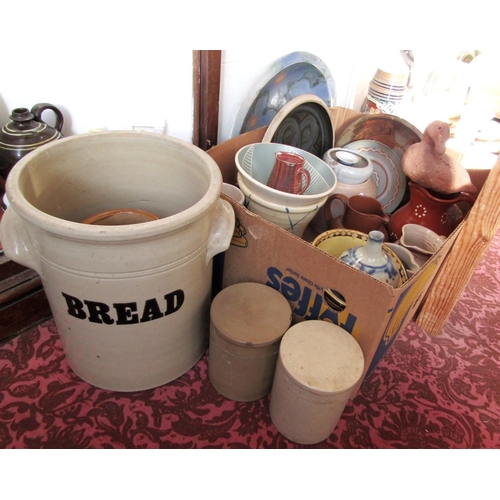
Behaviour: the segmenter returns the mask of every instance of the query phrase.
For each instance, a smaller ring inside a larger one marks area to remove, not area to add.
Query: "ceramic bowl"
[[[292,207],[316,204],[333,192],[338,182],[334,172],[323,160],[304,150],[286,145],[271,143],[255,143],[243,147],[235,154],[235,161],[238,171],[245,183],[257,196],[271,203]],[[302,156],[305,160],[305,168],[309,171],[311,178],[310,184],[303,194],[298,195],[287,193],[271,188],[266,185],[275,163],[275,154],[280,151],[294,152]]]
[[[222,188],[222,193],[223,193],[231,198],[237,202],[241,204],[244,204],[245,199],[245,195],[243,193],[238,187],[228,183],[223,183]]]
[[[342,253],[353,247],[360,246],[364,246],[368,240],[368,235],[354,230],[344,229],[336,229],[326,231],[315,238],[311,245],[326,252],[334,257],[339,258]],[[400,286],[408,280],[408,276],[404,265],[400,259],[392,249],[384,242],[383,247],[384,252],[393,260],[400,276]]]
[[[400,240],[400,244],[409,249],[428,255],[433,255],[444,243],[445,239],[426,227],[416,224],[407,224],[402,227],[402,235]]]
[[[414,254],[408,249],[397,243],[386,242],[385,244],[397,255],[403,264],[407,273],[409,279],[417,272],[418,272],[421,266],[416,260]]]
[[[245,196],[245,207],[250,211],[273,223],[298,237],[302,237],[305,229],[316,214],[326,201],[328,197],[325,197],[317,203],[299,206],[289,206],[281,205],[269,202],[260,197],[245,183],[240,174],[237,174],[238,184]]]
[[[284,105],[279,111],[268,127],[261,142],[266,143],[272,143],[287,144],[308,151],[319,158],[335,144],[335,135],[334,124],[328,107],[322,99],[313,94],[301,94]],[[311,130],[319,131],[315,134],[307,133]]]

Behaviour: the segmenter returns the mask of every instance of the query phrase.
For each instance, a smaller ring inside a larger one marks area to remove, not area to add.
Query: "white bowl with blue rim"
[[[333,192],[337,183],[337,179],[333,170],[323,160],[308,152],[301,149],[287,145],[274,143],[254,143],[242,147],[235,155],[236,166],[246,185],[259,197],[269,202],[290,207],[309,205],[321,202]],[[311,179],[309,185],[303,194],[291,194],[269,187],[267,183],[275,163],[276,153],[282,151],[297,153],[305,159],[304,167],[308,170]]]

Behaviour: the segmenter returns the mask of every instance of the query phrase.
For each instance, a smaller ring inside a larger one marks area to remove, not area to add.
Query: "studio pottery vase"
[[[53,105],[46,103],[40,103],[33,106],[31,111],[26,108],[17,108],[13,110],[10,117],[12,121],[3,126],[0,132],[0,176],[6,179],[8,174],[14,165],[23,157],[38,147],[62,137],[61,131],[64,121],[62,113],[58,108]],[[47,110],[54,111],[56,120],[53,128],[42,120],[42,113]]]
[[[402,227],[406,224],[417,224],[425,227],[433,231],[437,234],[445,237],[449,236],[462,220],[476,199],[475,195],[465,192],[448,195],[434,192],[414,182],[410,181],[408,184],[410,189],[410,199],[408,203],[392,214],[388,226],[390,240],[394,242],[400,239],[402,232]]]

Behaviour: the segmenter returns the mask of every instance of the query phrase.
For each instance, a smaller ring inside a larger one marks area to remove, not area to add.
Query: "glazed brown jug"
[[[468,211],[474,203],[476,198],[474,194],[463,192],[452,194],[443,194],[432,191],[410,180],[408,184],[410,191],[410,201],[405,205],[394,212],[391,216],[388,226],[390,240],[394,242],[400,239],[402,234],[402,227],[409,223],[421,225],[435,232],[437,235],[446,237],[450,235],[453,231],[463,219]],[[454,212],[450,209],[458,203],[459,209]]]
[[[5,179],[12,168],[20,159],[38,147],[52,141],[62,137],[61,131],[63,126],[64,120],[62,112],[54,105],[47,103],[40,103],[33,106],[30,112],[27,108],[17,108],[13,110],[10,118],[12,121],[3,126],[0,132],[0,176]],[[56,121],[53,128],[42,120],[42,115],[45,110],[50,110],[55,113]]]
[[[287,193],[296,194],[303,194],[310,184],[310,174],[304,166],[305,162],[304,158],[298,154],[284,151],[277,152],[274,166],[267,183],[267,186]]]
[[[325,220],[329,229],[349,229],[368,234],[372,231],[381,231],[384,237],[384,241],[388,241],[388,233],[386,227],[389,221],[389,215],[384,211],[382,206],[378,200],[374,198],[362,195],[356,195],[349,197],[343,194],[333,194],[327,201],[324,207]],[[331,206],[337,199],[344,204],[344,213],[336,217],[332,216]]]

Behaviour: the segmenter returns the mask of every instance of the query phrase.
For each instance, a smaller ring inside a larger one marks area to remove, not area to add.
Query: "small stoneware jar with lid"
[[[287,331],[282,340],[270,398],[270,416],[278,431],[284,436],[294,442],[308,445],[318,443],[328,438],[335,428],[356,385],[361,379],[364,369],[364,357],[360,345],[347,331],[330,322],[318,320],[308,320],[296,324]]]
[[[211,383],[218,392],[227,398],[237,401],[251,401],[259,399],[270,393],[281,339],[291,324],[292,318],[291,306],[281,293],[266,285],[250,282],[244,282],[227,287],[217,294],[211,305],[210,337],[208,370]]]
[[[325,153],[323,160],[332,168],[336,175],[337,179],[337,183],[334,192],[344,194],[348,197],[361,194],[365,196],[376,198],[377,192],[376,182],[373,178],[373,165],[369,159],[360,153],[356,151],[340,148],[332,148]]]

